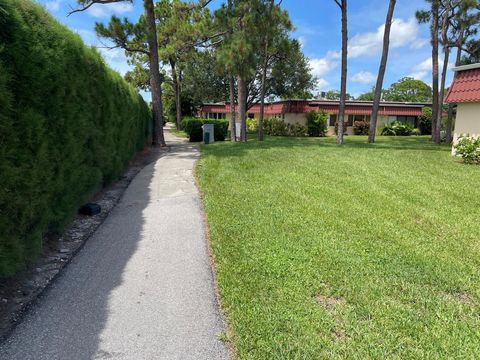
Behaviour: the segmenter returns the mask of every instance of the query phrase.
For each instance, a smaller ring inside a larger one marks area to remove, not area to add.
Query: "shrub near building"
[[[80,37],[55,21],[43,8],[29,0],[0,0],[0,129],[0,277],[13,274],[41,251],[43,235],[49,231],[58,231],[76,211],[78,205],[104,184],[119,176],[127,163],[136,151],[143,148],[149,131],[150,111],[138,93],[123,80],[120,75],[109,69],[96,51],[85,46]]]

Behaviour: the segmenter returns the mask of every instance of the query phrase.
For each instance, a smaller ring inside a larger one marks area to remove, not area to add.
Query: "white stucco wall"
[[[453,144],[456,144],[460,136],[465,135],[477,137],[480,136],[480,103],[459,103],[457,106],[457,114],[455,124]]]

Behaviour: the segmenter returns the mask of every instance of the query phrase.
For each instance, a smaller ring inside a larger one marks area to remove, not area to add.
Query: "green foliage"
[[[414,79],[409,77],[405,77],[392,84],[388,89],[384,91],[384,100],[387,101],[410,102],[432,102],[432,88],[422,81]]]
[[[408,136],[412,135],[414,129],[413,129],[412,125],[405,123],[397,122],[393,122],[393,123],[385,125],[381,133],[381,135],[390,136]]]
[[[358,96],[356,100],[365,101],[373,101],[374,99],[375,88],[374,86],[371,90],[371,91],[364,93]]]
[[[191,142],[203,141],[203,133],[202,126],[205,124],[214,124],[214,141],[224,141],[228,133],[228,121],[221,119],[217,120],[213,119],[189,118],[184,118],[182,121],[182,127],[186,134],[187,133]]]
[[[353,130],[355,135],[368,135],[369,132],[370,122],[366,121],[355,121],[353,124]]]
[[[418,117],[419,122],[418,125],[422,135],[431,135],[432,125],[432,108],[430,107],[424,107],[422,110],[422,115]]]
[[[422,133],[420,129],[418,128],[414,128],[412,131],[411,135],[418,136],[422,135]]]
[[[266,135],[275,136],[283,136],[302,137],[307,136],[308,132],[308,128],[298,123],[292,124],[287,123],[281,119],[275,118],[268,118],[264,120],[264,130]]]
[[[307,121],[307,127],[309,136],[317,137],[321,137],[325,136],[326,132],[327,122],[329,117],[327,113],[318,111],[311,111],[306,115]]]
[[[35,257],[41,249],[43,236],[48,231],[59,231],[65,223],[76,211],[77,207],[102,185],[118,177],[127,163],[137,150],[142,149],[148,136],[151,114],[148,107],[136,91],[115,72],[109,69],[98,52],[85,46],[80,37],[58,23],[40,6],[29,0],[0,0],[0,7],[7,11],[0,13],[0,122],[0,244],[0,276],[11,275]]]
[[[462,136],[454,147],[456,155],[461,156],[464,162],[468,164],[475,164],[480,165],[480,137],[473,138],[475,137]]]
[[[281,119],[275,118],[266,118],[264,121],[264,130],[266,135],[275,136],[287,136],[288,132],[287,127],[287,123]]]
[[[246,122],[247,131],[251,133],[256,133],[258,130],[258,121],[255,119],[247,119]]]
[[[329,100],[340,100],[340,91],[338,90],[330,90],[325,93],[325,98]],[[354,98],[351,94],[347,93],[346,94],[346,100],[353,100]]]

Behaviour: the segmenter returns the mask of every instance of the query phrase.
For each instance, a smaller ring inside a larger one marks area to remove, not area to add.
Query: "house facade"
[[[327,135],[334,135],[339,109],[339,101],[335,100],[284,100],[265,104],[265,118],[270,118],[274,117],[282,119],[286,122],[292,124],[299,123],[303,125],[307,124],[306,114],[312,110],[323,111],[329,115]],[[378,116],[377,129],[381,130],[385,125],[397,121],[411,124],[412,126],[417,127],[418,123],[418,118],[422,113],[423,107],[428,106],[432,104],[420,103],[381,102]],[[345,111],[345,120],[347,127],[347,134],[353,135],[353,124],[357,121],[370,121],[373,105],[372,101],[347,101]],[[221,103],[205,104],[201,107],[199,115],[204,118],[221,119],[230,119],[230,104],[228,103]],[[258,119],[260,111],[260,104],[254,104],[248,111],[247,117],[253,119]],[[238,106],[235,111],[238,113]]]
[[[463,135],[478,137],[480,136],[480,63],[461,66],[453,68],[455,74],[453,82],[445,99],[445,103],[457,103],[457,112],[453,137],[453,146],[457,143],[459,138]]]

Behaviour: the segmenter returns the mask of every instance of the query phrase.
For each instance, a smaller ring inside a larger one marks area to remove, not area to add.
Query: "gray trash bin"
[[[202,126],[203,132],[203,138],[205,143],[207,143],[205,140],[208,138],[208,143],[212,143],[214,142],[214,125],[212,124],[205,124]],[[208,136],[205,135],[208,134]]]

